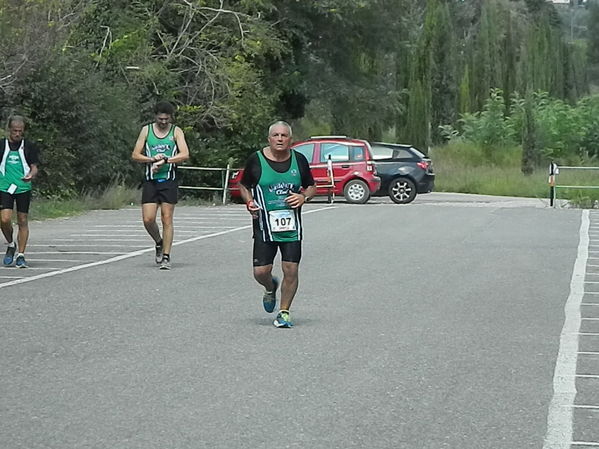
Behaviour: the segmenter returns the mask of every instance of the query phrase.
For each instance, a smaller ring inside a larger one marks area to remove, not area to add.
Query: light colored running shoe
[[[273,321],[273,325],[278,328],[289,328],[293,326],[293,325],[290,319],[290,315],[288,311],[283,310],[278,313],[277,318]]]
[[[160,270],[170,270],[171,268],[171,264],[170,257],[167,256],[163,256],[163,257],[160,264]]]
[[[15,264],[17,268],[28,268],[28,265],[25,259],[24,255],[21,254],[17,256],[16,260],[16,264]]]
[[[276,292],[278,288],[279,284],[279,279],[273,276],[272,280],[274,288],[271,292],[265,291],[263,295],[263,305],[264,309],[267,313],[271,313],[274,311],[276,304]]]

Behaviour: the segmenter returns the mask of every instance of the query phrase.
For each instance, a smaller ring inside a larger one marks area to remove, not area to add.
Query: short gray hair
[[[292,137],[292,129],[289,123],[288,123],[284,121],[280,120],[273,123],[269,126],[268,132],[268,136],[270,136],[271,133],[273,128],[280,125],[285,126],[287,127],[289,132],[289,136]]]
[[[8,119],[7,124],[7,128],[10,128],[11,126],[14,122],[21,123],[22,123],[24,126],[26,122],[24,117],[19,115],[11,115]]]

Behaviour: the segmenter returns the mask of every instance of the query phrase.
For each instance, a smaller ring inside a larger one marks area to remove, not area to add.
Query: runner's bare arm
[[[144,149],[146,140],[148,133],[148,127],[144,126],[141,130],[132,153],[131,158],[135,161],[141,163],[152,163],[158,161],[159,159],[147,157],[144,153]]]
[[[178,152],[175,156],[168,158],[168,163],[176,163],[174,164],[180,163],[189,159],[189,149],[187,144],[185,138],[183,131],[178,127],[176,127],[174,135],[178,150]]]
[[[30,167],[30,171],[21,179],[24,181],[29,182],[37,176],[38,172],[38,168],[37,164],[32,164]]]

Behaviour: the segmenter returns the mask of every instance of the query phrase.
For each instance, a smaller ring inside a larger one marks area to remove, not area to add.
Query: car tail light
[[[376,174],[376,169],[374,163],[371,161],[367,161],[367,163],[366,168],[368,172],[374,172],[372,173]]]
[[[425,161],[420,161],[419,163],[418,161],[416,165],[420,167],[422,169],[426,171],[428,169],[429,165],[429,163]]]

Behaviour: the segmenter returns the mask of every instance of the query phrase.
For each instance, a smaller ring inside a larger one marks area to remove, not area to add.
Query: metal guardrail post
[[[560,172],[559,171],[557,164],[553,162],[551,162],[549,168],[549,187],[550,185],[549,194],[550,206],[555,207],[556,192],[555,191],[555,175]]]
[[[223,183],[223,194],[222,199],[223,205],[226,205],[226,199],[228,191],[228,187],[230,174],[230,164],[228,163],[226,167],[225,175]]]

